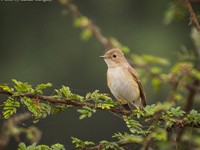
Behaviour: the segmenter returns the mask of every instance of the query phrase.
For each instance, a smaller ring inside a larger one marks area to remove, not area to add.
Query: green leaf
[[[143,143],[144,142],[144,138],[141,136],[139,136],[131,134],[125,133],[123,139],[120,140],[120,143]]]
[[[150,72],[153,74],[160,74],[162,71],[163,70],[159,67],[154,67],[156,66],[150,68]]]
[[[1,88],[6,91],[11,93],[14,92],[14,89],[9,87],[8,85],[4,84],[0,84],[0,88]]]
[[[34,103],[33,102],[30,98],[26,97],[22,97],[21,99],[21,103],[25,105],[28,109],[35,117],[35,118],[39,118],[40,114],[41,114],[39,109],[37,105]]]
[[[87,93],[85,97],[86,100],[90,100],[91,96],[91,93]]]
[[[144,108],[145,114],[145,116],[152,116],[156,113],[162,110],[163,111],[168,111],[174,104],[175,103],[166,102],[162,103],[158,102],[157,104],[149,105],[148,105]]]
[[[171,70],[171,72],[176,73],[177,73],[182,76],[186,76],[190,75],[193,69],[193,64],[189,62],[183,62],[175,64]]]
[[[168,66],[169,65],[169,61],[167,59],[163,58],[150,55],[143,55],[142,58],[146,63],[158,64],[159,65]],[[160,70],[159,71],[160,73]]]
[[[9,98],[4,102],[3,113],[4,118],[7,119],[11,116],[17,112],[17,108],[21,107],[20,106],[20,103],[18,101],[11,97],[7,97]]]
[[[190,122],[199,123],[200,125],[200,113],[199,113],[195,110],[191,110],[189,114],[188,115],[188,121]]]
[[[128,54],[130,52],[130,48],[126,46],[122,45],[121,48],[122,52],[125,52],[123,53]]]
[[[18,150],[27,150],[27,148],[25,144],[24,143],[20,143],[18,146]]]
[[[193,69],[192,72],[192,76],[198,80],[200,80],[200,71],[199,71],[195,69]]]
[[[165,129],[173,127],[171,126],[174,125],[175,121],[176,123],[175,119],[172,118],[166,115],[164,116],[163,117],[164,121],[165,119]]]
[[[53,114],[59,114],[63,112],[67,109],[67,105],[63,104],[52,104],[51,107],[51,109],[50,113]]]
[[[136,115],[138,119],[139,118],[142,116],[145,116],[145,114],[144,110],[136,109],[134,111],[134,115]]]
[[[148,105],[144,108],[144,112],[145,111],[147,116],[151,116],[155,114],[157,110],[156,107],[156,105],[154,104],[150,105]]]
[[[93,142],[87,141],[83,141],[77,138],[73,137],[71,137],[73,145],[74,143],[75,145],[75,147],[78,148],[82,149],[87,147],[88,146],[95,145],[95,143]]]
[[[104,109],[109,109],[115,106],[115,103],[109,103],[103,102],[96,105],[98,106],[96,107]]]
[[[52,150],[65,150],[64,146],[62,144],[56,143],[58,144],[55,144],[51,146]]]
[[[119,140],[123,139],[123,135],[119,132],[117,133],[113,133],[115,134],[111,137],[115,138],[118,138]]]
[[[95,90],[95,91],[91,93],[87,93],[85,97],[87,101],[88,100],[92,100],[96,103],[96,107],[104,109],[109,109],[115,106],[116,104],[117,106],[117,102],[113,101],[109,96],[108,94],[104,93],[99,93],[99,90]]]
[[[141,66],[148,66],[155,65],[168,66],[170,64],[168,60],[164,58],[154,56],[150,55],[144,55],[140,56],[135,54],[132,54],[131,57],[133,62],[138,65]],[[155,74],[156,72],[156,74],[161,73],[162,70],[160,69],[162,68],[154,67],[151,70],[151,72]]]
[[[126,143],[124,144],[131,143],[140,143],[144,142],[144,138],[141,136],[134,135],[132,134],[125,133],[124,135],[118,132],[119,133],[115,133],[112,137],[114,138],[118,138],[119,139],[119,143],[121,144]]]
[[[176,116],[177,117],[182,116],[186,113],[184,111],[179,108],[181,107],[177,107],[175,108],[171,108],[169,112],[168,110],[168,114],[171,116]]]
[[[95,101],[97,101],[101,99],[107,101],[112,101],[112,99],[107,95],[109,94],[103,93],[99,93],[99,90],[95,90],[94,92],[90,93],[89,93],[86,95],[88,100],[89,98]]]
[[[131,118],[131,116],[123,116],[123,118],[127,126],[130,130],[131,133],[136,134],[145,134],[145,131],[143,131],[142,126],[139,122]]]
[[[151,135],[155,140],[162,141],[166,142],[167,140],[167,131],[164,129],[160,128],[156,128],[151,134]]]
[[[37,120],[41,118],[46,118],[48,114],[49,116],[51,113],[51,106],[48,104],[44,103],[40,103],[39,108],[38,106],[39,111],[39,115],[35,117],[36,119]]]
[[[27,146],[23,143],[20,143],[18,146],[18,150],[42,150],[38,148],[37,149],[36,143],[33,144],[29,146]],[[48,149],[43,149],[46,150]]]
[[[82,40],[86,41],[90,39],[92,37],[93,33],[90,29],[86,29],[82,30],[82,31],[80,36]]]
[[[81,17],[74,19],[74,26],[79,27],[83,27],[89,24],[90,21],[89,20],[86,16],[82,16],[84,17]]]
[[[46,145],[38,145],[38,147],[35,143],[31,145],[27,146],[23,143],[20,143],[18,146],[18,150],[65,150],[64,146],[63,145],[58,143],[53,145],[50,147]]]
[[[169,7],[165,13],[164,19],[163,21],[165,25],[166,23],[166,25],[170,23],[175,20],[176,21],[178,21],[183,20],[183,19],[186,15],[186,8],[184,4],[177,1],[174,1],[170,3],[169,6]]]
[[[52,86],[52,84],[50,83],[46,83],[48,84],[41,84],[37,85],[35,89],[36,93],[43,94],[42,90]]]
[[[97,109],[93,109],[87,106],[83,106],[82,109],[78,109],[77,112],[78,112],[82,115],[78,118],[81,119],[83,119],[87,117],[91,117],[94,112],[95,114],[96,110]]]
[[[24,83],[21,82],[16,80],[17,79],[12,79],[12,82],[16,85],[13,87],[17,90],[18,94],[26,93],[30,93],[33,94],[34,92],[34,90],[31,85],[26,82]]]
[[[63,98],[63,97],[67,99],[65,100],[71,100],[71,99],[83,101],[84,99],[84,97],[77,94],[73,94],[70,90],[70,88],[63,85],[62,88],[57,90],[56,88],[55,92],[59,95],[57,95],[57,98]]]
[[[152,83],[155,90],[157,93],[161,88],[161,80],[158,78],[154,77],[152,80]]]
[[[118,143],[114,142],[111,142],[104,140],[100,142],[101,146],[101,150],[116,150],[114,149],[119,150],[126,150],[124,148],[119,146]]]

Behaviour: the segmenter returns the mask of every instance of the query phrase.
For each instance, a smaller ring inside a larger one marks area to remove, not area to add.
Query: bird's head
[[[106,52],[103,56],[99,56],[102,57],[104,59],[108,67],[114,67],[119,65],[123,63],[124,62],[126,62],[126,60],[124,56],[124,54],[120,49],[116,48],[112,49],[111,49]]]

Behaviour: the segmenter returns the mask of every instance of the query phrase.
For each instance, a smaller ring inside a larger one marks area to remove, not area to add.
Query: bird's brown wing
[[[145,108],[146,104],[146,95],[142,84],[138,77],[137,72],[130,66],[128,66],[128,71],[130,72],[137,83],[139,87],[141,100],[142,102],[142,106],[144,106]]]

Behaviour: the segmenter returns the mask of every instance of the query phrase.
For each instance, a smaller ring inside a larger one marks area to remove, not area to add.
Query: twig
[[[184,110],[186,113],[190,113],[189,112],[192,108],[194,102],[194,98],[197,92],[198,91],[193,88],[188,88],[189,92],[186,103],[185,102]],[[184,128],[183,128],[182,128],[178,131],[176,140],[177,142],[181,141],[182,136],[184,132]],[[199,85],[199,81],[198,80],[194,80],[196,81],[193,81],[193,86],[195,86],[195,87]],[[180,128],[182,125],[183,124],[178,124],[176,125],[181,125]],[[200,127],[199,124],[198,127]],[[184,127],[184,125],[182,126]]]
[[[100,107],[96,107],[96,105],[92,103],[84,102],[79,100],[73,99],[56,98],[50,97],[52,96],[47,96],[35,94],[23,94],[19,96],[14,96],[17,97],[26,97],[30,98],[39,99],[52,103],[57,103],[69,105],[72,105],[76,107],[88,106],[88,107],[97,109],[102,110],[109,111],[113,113],[124,115],[130,115],[131,113],[131,111],[128,111],[124,109],[114,108],[107,109],[107,108],[104,109]],[[0,93],[12,96],[16,95],[13,93],[11,93],[5,90],[0,89]]]
[[[16,132],[16,128],[18,128],[17,125],[21,122],[30,118],[31,117],[30,113],[25,113],[23,114],[19,114],[9,119],[4,122],[1,128],[0,141],[0,149],[4,148],[8,143],[11,137],[13,137],[17,140],[19,141],[19,136],[20,132]]]
[[[174,124],[170,127],[166,128],[166,131],[169,132],[173,130],[175,128],[181,128],[181,129],[185,127],[187,127],[200,128],[200,124],[198,123],[188,122],[182,119],[181,120],[175,119],[175,120]],[[146,138],[145,143],[144,142],[143,148],[144,150],[148,150],[151,145],[153,141],[153,138],[150,133]],[[98,144],[92,147],[89,147],[82,150],[99,150],[103,147],[102,146],[101,144]],[[128,145],[129,144],[134,144],[130,142],[124,143],[118,142],[116,143],[120,146]]]
[[[191,88],[190,90],[189,88],[189,93],[186,104],[185,103],[184,109],[187,114],[192,108],[194,100],[194,98],[197,92],[196,90]],[[193,87],[194,86],[198,87],[199,83],[198,79],[197,81],[196,79],[193,83]]]
[[[27,97],[33,99],[38,99],[46,101],[52,103],[56,104],[57,103],[63,104],[70,105],[77,107],[88,106],[88,107],[97,109],[110,112],[117,114],[126,115],[130,115],[131,113],[131,111],[128,111],[124,109],[115,108],[106,109],[106,108],[104,109],[100,107],[96,107],[96,105],[92,103],[84,102],[79,100],[73,99],[58,98],[54,98],[50,96],[47,96],[35,94],[24,94],[16,96],[15,96],[16,94],[15,93],[11,93],[5,90],[0,89],[0,93],[3,94],[11,96],[18,98],[23,97]],[[181,128],[188,126],[186,127],[191,127],[200,128],[200,124],[192,122],[186,122],[185,120],[179,119],[174,119],[175,121],[173,125],[169,128],[167,128],[167,131],[171,131],[171,129],[176,127]],[[163,121],[162,116],[158,117],[158,121],[159,120]]]
[[[147,138],[147,139],[144,143],[143,149],[146,150],[148,150],[152,143],[153,139],[151,135],[150,134]]]
[[[179,83],[180,82],[175,82],[177,83],[172,84],[172,89],[167,99],[169,102],[175,102],[175,95],[177,91]]]
[[[35,94],[23,94],[16,96],[17,94],[14,92],[12,92],[12,93],[2,89],[0,89],[0,94],[4,94],[9,96],[13,96],[14,98],[18,98],[27,97],[32,99],[36,99],[36,98],[41,100],[56,104],[57,103],[69,105],[72,105],[76,107],[88,106],[88,107],[97,109],[105,111],[114,113],[115,114],[125,115],[129,115],[131,112],[124,109],[113,108],[109,109],[103,109],[99,107],[96,107],[96,105],[92,103],[85,102],[74,99],[70,99],[70,100],[63,98],[54,98],[50,96],[47,96]],[[183,119],[173,119],[175,120],[174,124],[170,127],[169,127],[165,129],[169,132],[174,128],[181,128],[187,127],[200,128],[200,124],[195,122],[188,122]],[[85,150],[97,150],[101,149],[102,144],[99,144],[93,147],[86,148]],[[130,143],[121,143],[119,142],[117,143],[121,146],[129,144],[132,144]],[[149,147],[152,141],[151,138],[145,147]],[[163,121],[164,121],[161,115],[159,118],[158,116],[158,120]]]
[[[187,86],[186,88],[188,89],[189,93],[187,99],[187,100],[184,107],[184,111],[187,113],[191,110],[194,102],[194,98],[197,93],[199,92],[197,88],[195,87],[198,87],[199,83],[199,81],[198,80],[194,80],[192,85]],[[190,0],[185,0],[186,5],[190,14],[190,24],[193,23],[198,31],[200,32],[200,26],[198,21],[193,10],[191,5]],[[179,129],[177,134],[176,141],[179,142],[181,141],[182,136],[184,132],[184,128],[183,127],[185,126],[183,121],[183,123],[179,123],[177,124],[176,122],[176,126],[182,127],[183,128]],[[188,126],[192,125],[193,124],[189,124]],[[196,126],[200,127],[199,125]]]
[[[198,31],[200,32],[200,25],[197,19],[195,14],[191,5],[190,0],[185,0],[186,5],[190,14],[190,24],[193,23]]]
[[[190,91],[190,90],[194,90],[196,93],[200,93],[200,87],[192,84],[190,84],[185,87]]]
[[[179,121],[179,119],[175,119],[175,120],[174,124],[170,127],[166,128],[166,129],[169,133],[169,131],[173,131],[171,130],[175,128],[175,127],[183,129],[185,127],[200,128],[200,124],[199,123],[189,122],[185,121],[184,119],[180,119]]]
[[[92,30],[92,32],[98,41],[107,49],[113,48],[114,46],[110,40],[102,34],[99,27],[90,20],[88,20],[88,23],[81,28],[89,29],[91,32]],[[67,2],[63,2],[63,0],[58,0],[72,15],[75,19],[83,17],[83,16],[79,10],[77,9],[76,5],[75,5],[71,3],[66,1]]]

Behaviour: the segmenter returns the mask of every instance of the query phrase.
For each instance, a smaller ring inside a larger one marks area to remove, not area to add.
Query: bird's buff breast
[[[107,72],[107,80],[108,86],[110,89],[112,93],[116,98],[116,99],[121,100],[125,100],[129,102],[129,103],[133,103],[135,101],[139,99],[139,94],[140,94],[137,82],[136,82],[131,74],[128,70],[128,69],[120,67],[112,67],[114,68],[109,68]]]

